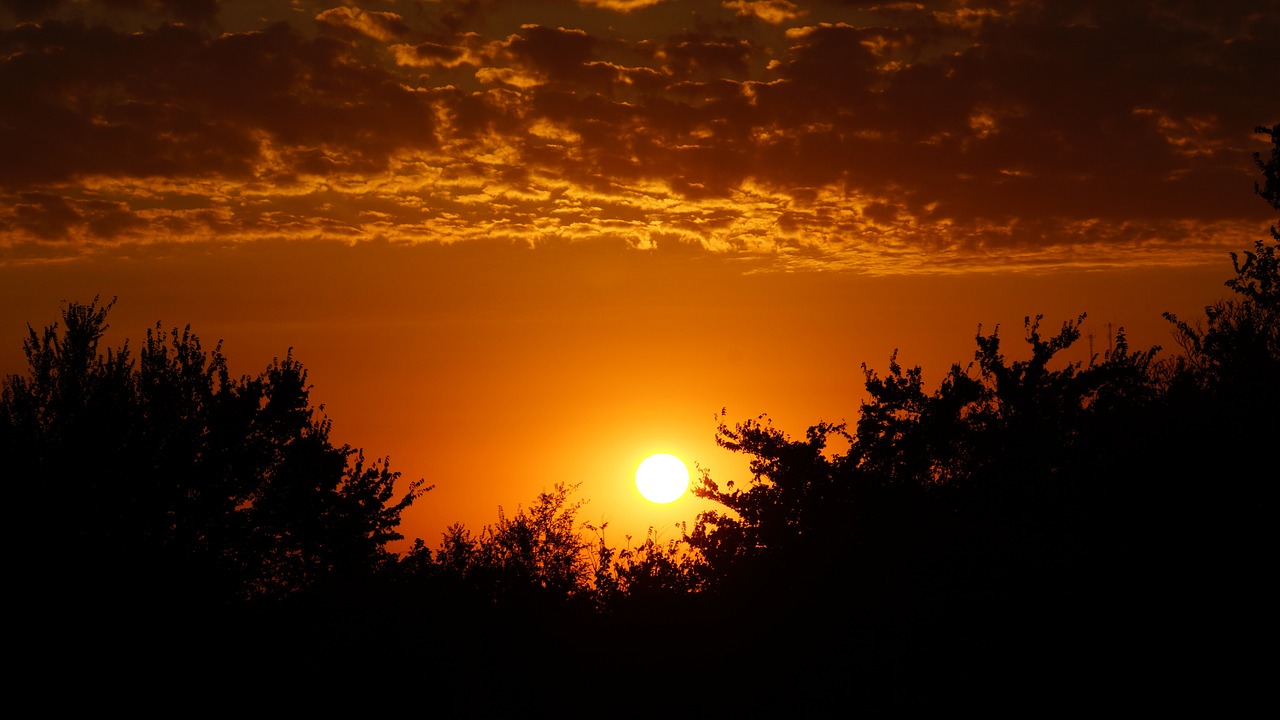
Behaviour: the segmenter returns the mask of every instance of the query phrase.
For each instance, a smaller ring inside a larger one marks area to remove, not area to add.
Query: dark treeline
[[[403,556],[390,553],[402,513],[429,490],[421,481],[402,486],[386,462],[329,441],[329,421],[310,402],[306,371],[289,355],[254,376],[232,377],[219,348],[206,352],[192,332],[153,330],[139,348],[100,349],[110,303],[68,304],[58,324],[27,338],[28,372],[5,377],[0,402],[0,438],[8,496],[11,653],[34,688],[66,688],[64,699],[128,698],[136,707],[259,706],[267,696],[283,708],[400,707],[449,714],[558,709],[571,715],[669,712],[829,714],[847,709],[975,708],[1032,711],[1241,706],[1265,688],[1275,550],[1269,495],[1280,437],[1280,230],[1232,257],[1231,295],[1196,318],[1167,317],[1177,349],[1132,349],[1120,329],[1106,352],[1083,361],[1065,361],[1085,316],[1052,329],[1028,317],[1015,360],[999,330],[977,334],[973,361],[952,367],[935,391],[923,387],[920,368],[863,369],[867,394],[853,426],[819,423],[795,439],[760,418],[719,426],[718,442],[751,458],[751,477],[739,485],[703,476],[693,491],[723,508],[697,516],[678,538],[608,542],[608,529],[582,524],[572,487],[552,488],[483,528],[451,527],[436,546],[419,540]],[[1257,193],[1280,211],[1280,126],[1274,126]]]

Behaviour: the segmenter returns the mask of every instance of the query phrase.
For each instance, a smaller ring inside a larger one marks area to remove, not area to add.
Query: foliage
[[[519,506],[510,518],[500,506],[498,522],[484,527],[475,537],[464,525],[454,524],[447,529],[435,554],[434,568],[491,604],[510,604],[556,602],[577,598],[589,589],[592,574],[588,552],[590,545],[584,538],[576,516],[585,502],[568,499],[577,486],[557,484],[552,491],[540,493],[530,507]],[[425,551],[424,545],[415,548],[420,558]]]
[[[1067,481],[1092,472],[1079,467],[1078,459],[1100,451],[1118,408],[1152,402],[1156,394],[1150,371],[1157,349],[1131,353],[1121,328],[1114,348],[1100,360],[1063,362],[1056,359],[1079,339],[1083,315],[1048,338],[1040,332],[1040,318],[1025,320],[1029,359],[1007,360],[998,332],[977,335],[975,359],[966,369],[954,365],[934,394],[923,391],[920,367],[904,370],[893,355],[885,377],[865,368],[867,394],[853,435],[840,426],[823,422],[808,429],[803,439],[792,439],[760,418],[720,429],[720,445],[750,455],[752,477],[747,489],[722,489],[705,474],[694,493],[721,504],[727,511],[701,514],[690,540],[719,574],[746,572],[766,574],[773,590],[787,587],[788,577],[813,589],[836,568],[853,564],[930,563],[928,543],[955,550],[980,523],[986,533],[1048,527],[1072,490]],[[849,443],[847,452],[827,452],[832,438]],[[1025,536],[1002,538],[1025,547],[1036,538]]]
[[[520,506],[512,517],[500,507],[497,522],[475,533],[458,522],[446,529],[434,554],[420,539],[401,561],[401,571],[412,577],[433,579],[433,593],[459,593],[483,605],[508,608],[573,605],[584,609],[613,610],[644,597],[644,602],[656,602],[666,596],[679,596],[697,592],[705,586],[700,557],[683,537],[662,542],[651,529],[644,542],[634,548],[629,541],[620,550],[606,543],[607,524],[598,527],[576,519],[586,502],[569,499],[578,486],[556,485],[552,491],[540,493],[529,507]]]
[[[1236,296],[1206,307],[1202,322],[1187,322],[1169,314],[1182,355],[1158,360],[1159,348],[1132,350],[1122,327],[1104,355],[1068,361],[1068,352],[1080,339],[1084,314],[1050,335],[1041,331],[1042,316],[1024,318],[1026,356],[1009,358],[999,331],[978,334],[972,363],[952,366],[934,393],[924,390],[920,367],[903,369],[895,351],[883,376],[863,366],[866,394],[854,429],[820,422],[795,439],[772,427],[764,416],[717,430],[720,446],[749,455],[751,476],[744,488],[720,485],[704,474],[694,492],[724,509],[700,514],[688,542],[706,558],[705,574],[725,626],[752,629],[753,643],[774,645],[763,656],[803,657],[821,648],[859,646],[869,661],[851,672],[860,677],[907,660],[899,652],[935,657],[945,697],[1000,677],[1000,689],[1074,672],[1061,658],[1093,652],[1093,666],[1118,675],[1125,669],[1093,651],[1122,645],[1168,673],[1223,651],[1201,619],[1247,634],[1265,613],[1262,568],[1271,561],[1265,503],[1258,503],[1258,470],[1273,467],[1280,393],[1280,277],[1277,273],[1280,232],[1271,227],[1271,242],[1257,241],[1253,251],[1231,256],[1235,277],[1225,283]],[[1280,126],[1271,127],[1271,158],[1255,156],[1265,178],[1257,193],[1280,210]],[[837,440],[849,446],[842,452],[828,448]],[[904,646],[892,633],[911,637]]]
[[[289,354],[255,377],[232,378],[220,346],[207,353],[190,328],[166,334],[158,324],[148,335],[135,360],[128,346],[100,351],[111,306],[71,303],[62,311],[63,329],[54,324],[38,334],[33,328],[24,344],[29,373],[5,377],[0,398],[0,448],[11,461],[20,508],[27,508],[21,530],[58,562],[55,582],[43,586],[63,599],[82,587],[101,605],[132,604],[140,597],[159,604],[235,603],[258,598],[274,598],[377,571],[396,559],[384,546],[397,538],[400,516],[427,488],[415,481],[398,501],[393,499],[398,475],[383,460],[367,463],[362,451],[329,442],[331,422],[310,405],[306,370]],[[51,573],[38,558],[28,558],[34,572]]]
[[[1237,295],[1205,307],[1203,322],[1187,322],[1170,313],[1164,315],[1175,327],[1174,335],[1183,351],[1170,375],[1182,375],[1181,381],[1220,398],[1230,397],[1244,403],[1255,413],[1265,412],[1280,400],[1276,382],[1258,382],[1265,378],[1275,378],[1280,370],[1280,256],[1280,231],[1273,225],[1270,230],[1271,243],[1257,240],[1253,251],[1244,253],[1243,261],[1237,253],[1230,253],[1235,276],[1224,283]],[[1269,129],[1260,126],[1255,132],[1270,134],[1273,147],[1267,161],[1255,152],[1254,158],[1264,175],[1264,184],[1255,186],[1255,190],[1273,209],[1280,210],[1280,130],[1279,124]]]
[[[1280,209],[1280,122],[1268,128],[1261,126],[1256,127],[1254,132],[1258,134],[1269,134],[1272,145],[1269,156],[1264,160],[1261,153],[1254,153],[1253,157],[1257,165],[1264,175],[1262,184],[1255,183],[1255,192],[1275,209]],[[1277,233],[1273,228],[1273,237]]]
[[[750,455],[752,479],[745,488],[736,488],[731,480],[724,490],[704,471],[692,492],[697,496],[717,502],[730,512],[701,512],[687,541],[705,560],[716,583],[753,577],[784,584],[788,581],[778,573],[797,566],[787,560],[814,555],[827,546],[830,531],[843,525],[843,519],[850,508],[841,482],[845,468],[841,457],[824,455],[830,437],[845,438],[843,426],[821,423],[808,429],[805,439],[793,441],[762,416],[730,427],[721,421],[716,442],[726,449]]]
[[[612,551],[604,552],[604,540],[601,536],[602,559],[612,561],[600,565],[596,581],[596,592],[602,596],[602,605],[608,607],[610,601],[624,600],[631,603],[660,603],[666,598],[684,596],[700,592],[707,587],[706,566],[700,553],[690,544],[686,527],[681,526],[682,536],[663,542],[653,528],[649,529],[643,542],[633,547],[628,536],[626,545],[613,556]]]

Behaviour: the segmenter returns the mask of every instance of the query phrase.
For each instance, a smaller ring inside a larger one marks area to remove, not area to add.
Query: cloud
[[[730,0],[722,3],[724,7],[735,11],[738,16],[754,16],[767,23],[778,25],[802,17],[807,11],[786,0]]]
[[[208,23],[219,13],[223,0],[0,0],[0,9],[10,11],[20,20],[32,20],[62,17],[66,15],[108,18],[124,14],[157,17],[194,24]]]
[[[714,37],[691,33],[683,33],[662,44],[656,54],[656,60],[662,63],[662,69],[677,79],[700,78],[714,80],[725,74],[738,78],[745,77],[754,49],[750,42],[744,39],[724,36]]]
[[[487,43],[479,34],[467,33],[457,37],[454,43],[446,44],[430,41],[426,41],[415,44],[394,44],[389,49],[394,53],[396,65],[423,68],[442,68],[451,69],[466,65],[480,67],[488,62],[490,53],[486,47]]]
[[[343,6],[329,9],[321,12],[314,17],[317,22],[334,30],[348,29],[377,40],[388,43],[408,35],[410,31],[403,18],[396,13],[376,11],[367,11],[356,8]]]
[[[22,193],[6,218],[6,224],[11,228],[29,233],[40,239],[60,239],[65,237],[71,228],[84,223],[84,218],[64,197],[43,193]]]
[[[586,7],[600,8],[624,13],[628,13],[633,11],[651,7],[661,4],[666,0],[577,0],[580,4]]]
[[[343,43],[322,38],[307,40],[285,25],[273,25],[259,31],[211,37],[189,27],[169,25],[153,30],[127,33],[73,23],[22,25],[0,36],[0,44],[8,58],[3,68],[5,133],[0,148],[13,161],[0,168],[0,184],[63,181],[82,176],[169,177],[209,174],[240,178],[282,178],[304,172],[321,154],[338,168],[369,170],[385,168],[391,153],[402,146],[429,146],[434,142],[432,109],[422,94],[405,87],[383,69],[356,61]]]
[[[516,63],[538,74],[552,82],[571,82],[581,78],[585,66],[595,58],[594,52],[599,40],[579,29],[551,28],[536,25],[523,25],[518,34],[511,35],[505,44],[505,50]]]
[[[1133,248],[1167,247],[1191,257],[1232,219],[1249,229],[1265,222],[1265,205],[1251,196],[1255,125],[1280,122],[1280,100],[1268,92],[1280,20],[1244,2],[1191,7],[1160,2],[933,2],[880,4],[753,2],[701,3],[693,14],[664,3],[521,5],[494,3],[432,3],[394,13],[353,4],[298,13],[284,3],[263,14],[293,20],[255,24],[225,7],[206,24],[98,22],[67,3],[7,3],[27,17],[0,30],[0,219],[9,242],[100,244],[153,235],[188,241],[277,237],[443,243],[496,235],[535,245],[550,238],[612,237],[640,249],[676,239],[712,252],[760,253],[797,262],[887,266],[869,258],[975,258],[1080,257],[1072,248],[1111,248],[1128,263]],[[130,10],[162,17],[167,4],[136,2]]]

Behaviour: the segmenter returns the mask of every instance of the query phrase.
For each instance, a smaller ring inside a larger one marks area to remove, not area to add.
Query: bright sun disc
[[[664,504],[672,502],[684,494],[689,484],[689,473],[683,462],[678,458],[669,454],[655,454],[644,460],[636,470],[636,485],[641,495],[652,502]]]

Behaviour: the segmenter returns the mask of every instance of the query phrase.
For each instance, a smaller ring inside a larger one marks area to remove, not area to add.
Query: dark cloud
[[[734,78],[746,78],[748,62],[753,52],[752,44],[744,39],[729,37],[711,37],[694,34],[681,34],[662,44],[657,57],[667,72],[676,79],[690,79],[711,80],[727,75]]]
[[[221,0],[92,0],[77,2],[66,0],[0,0],[0,7],[11,12],[20,20],[34,20],[58,17],[67,11],[76,15],[93,14],[103,15],[118,14],[127,14],[158,17],[187,23],[198,24],[209,22],[218,14],[222,4]]]
[[[513,35],[506,44],[507,51],[518,60],[553,81],[566,82],[580,78],[587,64],[595,58],[594,51],[599,40],[580,30],[527,25],[522,27],[518,35]]]
[[[108,9],[124,9],[157,13],[181,21],[192,23],[205,22],[217,15],[223,0],[103,0]]]
[[[8,224],[41,239],[59,239],[67,236],[72,228],[83,224],[84,218],[65,198],[45,193],[22,193],[9,214]]]
[[[0,88],[3,92],[0,117],[7,131],[0,140],[0,152],[12,160],[0,168],[0,183],[47,182],[88,175],[180,177],[184,175],[246,177],[262,172],[268,144],[303,159],[325,152],[336,167],[363,171],[383,168],[395,148],[434,144],[433,111],[422,93],[411,92],[381,68],[354,62],[342,42],[322,38],[307,40],[285,25],[274,25],[257,32],[211,36],[190,27],[167,25],[148,31],[124,33],[100,27],[49,21],[0,33]]]
[[[29,20],[46,16],[64,4],[68,0],[0,0],[0,7],[12,13],[20,20]]]

